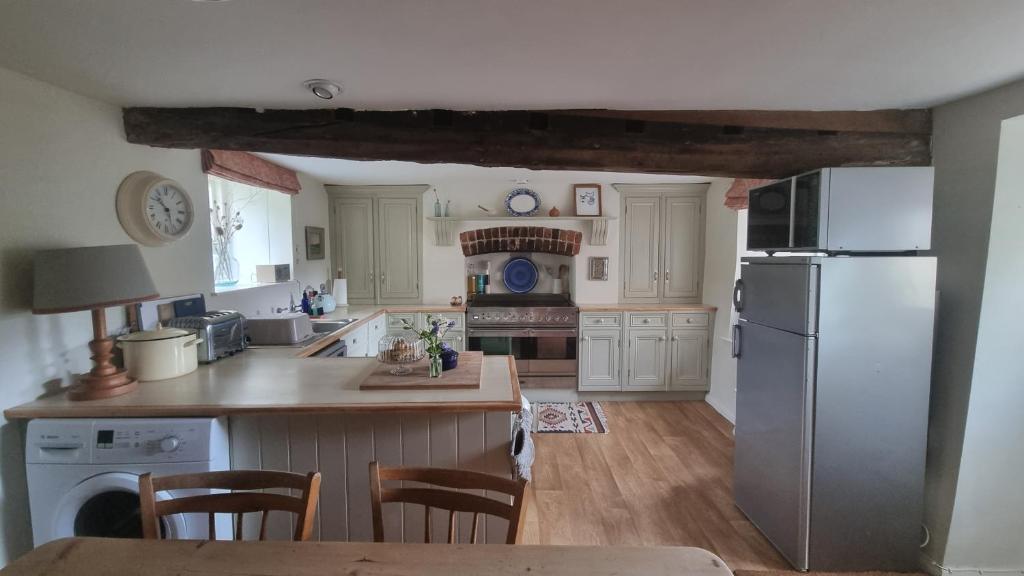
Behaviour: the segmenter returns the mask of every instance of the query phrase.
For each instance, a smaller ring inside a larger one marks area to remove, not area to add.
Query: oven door
[[[577,339],[578,331],[574,328],[506,328],[470,328],[467,334],[468,338],[467,349],[473,351],[482,351],[486,355],[512,355],[515,359],[517,371],[521,377],[533,379],[538,378],[571,378],[574,382],[577,372]]]

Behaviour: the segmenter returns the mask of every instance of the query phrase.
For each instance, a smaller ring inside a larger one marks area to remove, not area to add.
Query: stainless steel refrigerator
[[[806,570],[917,570],[921,525],[935,299],[936,259],[927,256],[859,256],[855,257],[783,257],[743,258],[734,298],[739,320],[733,335],[733,353],[738,359],[734,489],[737,506],[796,568]]]

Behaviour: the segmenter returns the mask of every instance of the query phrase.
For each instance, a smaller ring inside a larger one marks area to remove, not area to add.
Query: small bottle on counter
[[[307,293],[303,291],[302,299],[300,304],[301,310],[304,314],[310,315],[310,304],[309,299]]]

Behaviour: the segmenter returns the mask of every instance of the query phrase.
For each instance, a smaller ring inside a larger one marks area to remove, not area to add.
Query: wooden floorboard
[[[523,543],[533,544],[578,545],[582,544],[655,546],[660,545],[696,546],[710,550],[722,557],[732,570],[787,570],[792,569],[732,503],[732,425],[704,402],[601,402],[608,420],[609,434],[534,434],[537,453]]]

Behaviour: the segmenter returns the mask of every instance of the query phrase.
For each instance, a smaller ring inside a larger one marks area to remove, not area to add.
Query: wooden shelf
[[[543,221],[547,222],[556,221],[573,221],[590,222],[591,233],[590,238],[590,245],[602,246],[607,244],[607,222],[618,218],[614,216],[526,216],[522,217],[508,216],[481,216],[461,217],[457,216],[445,217],[438,217],[428,216],[426,220],[434,222],[435,232],[435,244],[439,246],[450,246],[455,243],[454,230],[456,222],[477,222],[510,221],[528,225],[527,222]]]

